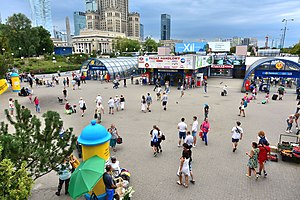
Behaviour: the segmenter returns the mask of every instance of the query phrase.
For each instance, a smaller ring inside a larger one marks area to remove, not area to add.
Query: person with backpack
[[[154,157],[156,157],[158,153],[158,139],[160,135],[160,133],[156,125],[153,125],[153,129],[150,132],[151,140],[150,145],[151,143],[151,149],[152,147]]]
[[[258,134],[259,141],[258,144],[259,152],[258,157],[259,171],[257,173],[260,177],[263,170],[264,174],[264,177],[268,176],[267,175],[265,168],[265,163],[268,159],[268,155],[270,152],[269,142],[268,141],[265,136],[265,132],[263,131],[259,131]]]
[[[242,113],[244,118],[245,116],[245,109],[247,106],[247,101],[243,98],[242,98],[240,103],[240,107],[239,108],[240,112],[238,116],[241,116]]]
[[[238,144],[239,140],[242,140],[243,133],[243,129],[240,127],[241,123],[242,122],[237,121],[236,124],[236,126],[232,128],[231,134],[232,132],[232,139],[233,151],[234,153],[237,149]]]

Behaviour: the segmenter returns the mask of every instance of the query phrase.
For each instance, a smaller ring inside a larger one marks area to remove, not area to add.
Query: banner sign
[[[196,64],[195,68],[197,69],[201,68],[206,67],[212,64],[212,57],[210,56],[197,56],[196,59]]]
[[[212,52],[229,52],[230,50],[230,42],[208,42],[209,48],[209,50],[210,48]]]
[[[194,64],[193,57],[191,56],[140,56],[139,59],[138,64],[139,68],[147,68],[154,69],[152,68],[161,69],[194,69]]]
[[[207,43],[205,42],[190,42],[188,43],[176,43],[175,46],[175,52],[181,53],[188,52],[204,52],[206,51],[206,47]]]

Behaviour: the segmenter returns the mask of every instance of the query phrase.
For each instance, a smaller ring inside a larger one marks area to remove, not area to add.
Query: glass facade
[[[87,71],[88,78],[97,80],[101,75],[109,74],[111,79],[115,79],[116,77],[123,78],[127,78],[134,74],[138,73],[138,59],[137,57],[129,58],[126,57],[122,58],[93,58],[88,60],[84,62],[81,68],[81,71]]]
[[[170,40],[171,22],[171,16],[167,14],[161,14],[161,40]]]
[[[86,17],[84,12],[74,12],[74,35],[76,36],[80,34],[80,30],[84,29],[86,26]]]
[[[50,0],[30,0],[30,4],[32,13],[32,20],[33,26],[42,26],[47,30],[49,31],[52,36],[53,36],[53,29],[52,20],[51,7]]]

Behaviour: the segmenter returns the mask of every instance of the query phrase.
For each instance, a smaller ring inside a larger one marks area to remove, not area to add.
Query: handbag
[[[94,119],[97,119],[98,117],[97,113],[94,114]]]
[[[121,137],[118,137],[117,140],[117,144],[122,144],[122,142],[123,142]]]
[[[200,131],[199,133],[199,137],[202,138],[203,136],[203,131]]]
[[[162,134],[161,139],[161,140],[165,140],[166,138],[164,134]]]

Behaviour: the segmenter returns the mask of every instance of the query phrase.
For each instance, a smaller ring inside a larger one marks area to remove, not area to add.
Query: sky
[[[166,13],[171,15],[171,39],[180,39],[186,42],[197,41],[201,39],[205,39],[209,41],[219,38],[246,37],[256,37],[259,41],[259,46],[263,46],[267,35],[269,36],[269,47],[273,40],[273,45],[278,44],[285,25],[282,19],[294,19],[294,21],[288,21],[285,42],[285,47],[291,46],[299,42],[300,36],[300,0],[129,0],[129,8],[130,12],[139,12],[141,15],[141,23],[144,24],[144,36],[150,36],[156,40],[160,40],[160,14]],[[73,11],[84,11],[85,7],[84,0],[51,0],[53,25],[58,27],[61,30],[65,30],[65,19],[67,15],[70,19],[71,28],[73,31]],[[3,23],[6,18],[14,13],[23,13],[31,19],[31,14],[29,0],[0,0],[0,10]]]

